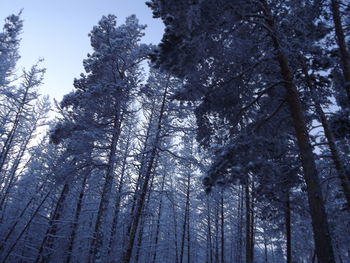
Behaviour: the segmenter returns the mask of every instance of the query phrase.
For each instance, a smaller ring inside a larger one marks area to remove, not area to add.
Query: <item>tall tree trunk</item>
[[[220,198],[221,204],[220,203],[221,213],[221,247],[221,263],[224,263],[225,261],[225,238],[224,231],[225,233],[225,228],[224,219],[225,221],[224,214],[224,196],[223,189],[221,189],[221,194]]]
[[[318,100],[315,88],[311,80],[308,70],[306,62],[304,58],[302,58],[302,69],[305,76],[308,87],[309,87],[312,99],[315,106],[315,110],[319,117],[324,130],[325,134],[331,154],[337,173],[338,177],[340,181],[343,192],[346,199],[347,204],[347,208],[350,209],[350,185],[349,181],[350,175],[347,175],[346,170],[342,162],[340,152],[336,144],[334,136],[332,131],[330,127],[326,116],[323,110],[321,105]]]
[[[82,205],[85,193],[87,179],[90,174],[90,172],[86,172],[84,175],[77,203],[74,217],[69,237],[69,244],[67,252],[67,256],[66,263],[70,263],[72,256],[75,241],[77,233],[78,223],[79,221],[82,208]]]
[[[3,263],[8,262],[7,260],[17,245],[19,240],[20,240],[25,233],[40,210],[42,206],[50,195],[51,195],[51,191],[48,191],[35,210],[31,216],[29,220],[19,234],[15,240],[12,244],[7,252],[1,262]],[[9,233],[13,231],[15,228],[15,224],[12,229]],[[18,222],[19,221],[16,221],[16,225]],[[6,239],[5,240],[7,239],[9,234],[8,234]]]
[[[251,191],[251,205],[250,209],[251,213],[251,222],[250,227],[251,225],[250,235],[251,235],[250,240],[251,244],[250,242],[251,250],[250,248],[251,256],[251,262],[254,262],[254,255],[255,237],[255,186],[254,181],[252,178]]]
[[[208,228],[207,239],[207,243],[208,261],[209,263],[213,263],[213,259],[212,244],[212,235],[211,218],[211,213],[210,200],[208,195],[206,200],[207,202],[207,224]]]
[[[19,105],[14,118],[13,125],[10,131],[7,136],[2,149],[0,153],[0,175],[3,171],[3,169],[10,151],[13,146],[13,142],[14,138],[23,116],[22,115],[25,109],[25,107],[28,102],[28,97],[30,89],[34,87],[33,83],[35,76],[36,75],[32,72],[28,73],[25,73],[26,78],[26,82],[24,85],[24,91],[23,96],[20,100]]]
[[[214,220],[215,220],[214,224],[215,228],[215,253],[214,255],[215,263],[220,263],[219,259],[220,259],[219,249],[220,245],[219,240],[219,236],[220,232],[219,227],[219,201],[217,197],[215,197],[215,211],[214,209],[215,215]]]
[[[269,33],[277,54],[277,61],[279,65],[284,82],[283,83],[287,93],[286,99],[290,109],[296,136],[301,158],[305,181],[307,186],[307,191],[310,211],[312,222],[316,250],[320,263],[334,263],[335,261],[334,255],[327,217],[323,197],[321,186],[319,180],[309,136],[306,125],[301,102],[296,86],[294,85],[292,73],[290,69],[288,60],[281,47],[274,21],[271,14],[266,0],[261,0],[264,5],[265,9],[266,22],[271,30]]]
[[[31,139],[32,139],[34,131],[36,130],[37,124],[37,119],[33,124],[27,137],[21,146],[16,158],[10,170],[9,180],[8,184],[3,188],[5,188],[5,192],[2,196],[0,203],[0,211],[2,211],[3,207],[4,204],[11,190],[17,179],[16,176],[17,170],[25,154]]]
[[[173,189],[172,200],[173,216],[174,232],[174,236],[175,254],[175,263],[178,263],[179,261],[179,254],[178,243],[177,226],[177,215],[176,206],[175,191],[176,191],[174,186],[173,185],[173,181],[171,187]]]
[[[343,71],[343,75],[345,83],[344,87],[346,91],[348,98],[348,102],[350,102],[350,55],[347,49],[347,47],[341,18],[339,4],[339,0],[332,0],[331,2],[331,6],[333,17],[333,21],[334,23],[336,36],[339,49],[340,57]]]
[[[246,211],[245,209],[246,215],[246,219],[245,217],[246,223],[246,244],[245,242],[246,248],[246,263],[252,263],[252,257],[251,248],[252,250],[251,241],[252,243],[251,236],[252,238],[251,233],[252,228],[251,223],[252,223],[251,216],[251,204],[250,195],[249,182],[249,178],[247,178],[247,180],[245,184],[245,205]],[[249,177],[248,174],[247,177]]]
[[[35,260],[36,263],[41,262],[46,262],[50,261],[51,251],[53,247],[56,234],[58,230],[58,227],[59,221],[63,215],[64,206],[68,193],[70,189],[69,183],[65,183],[64,185],[56,206],[54,211],[49,222],[49,225],[45,236],[41,244],[36,261]]]
[[[286,241],[287,254],[286,252],[287,258],[287,263],[292,263],[292,246],[291,227],[291,210],[290,205],[289,188],[286,192],[285,209],[284,217],[285,217],[286,236]]]
[[[239,194],[237,220],[238,221],[237,228],[237,248],[236,261],[237,263],[241,263],[242,261],[242,256],[243,236],[243,232],[242,234],[243,228],[243,208],[244,206],[243,189],[244,191],[243,186],[239,186]]]
[[[156,229],[154,247],[152,263],[156,263],[158,249],[158,245],[160,228],[161,216],[162,212],[163,198],[163,194],[165,182],[165,173],[164,173],[162,178],[161,189],[161,195],[158,208],[158,212],[156,225]]]
[[[191,263],[191,235],[190,228],[191,230],[190,225],[190,204],[188,204],[187,215],[187,263]]]
[[[165,110],[166,103],[167,93],[169,82],[169,76],[168,78],[168,82],[166,85],[163,96],[161,106],[159,113],[159,117],[157,122],[156,133],[153,143],[152,149],[150,152],[150,157],[148,161],[147,168],[143,177],[142,176],[142,181],[141,188],[134,195],[138,195],[135,200],[135,206],[133,215],[129,229],[127,237],[127,246],[123,256],[123,263],[130,263],[131,258],[136,234],[145,200],[146,195],[148,190],[149,180],[150,180],[154,163],[158,150],[158,145],[160,142],[160,138],[162,127],[162,123]]]
[[[184,220],[182,230],[181,244],[180,257],[180,263],[183,263],[184,253],[185,238],[186,234],[186,229],[190,228],[189,227],[188,225],[189,221],[188,219],[189,215],[190,195],[190,175],[188,172],[187,177],[186,190],[186,194],[185,208],[184,215]],[[190,251],[187,252],[190,253]]]
[[[137,239],[136,251],[135,255],[134,260],[135,263],[138,263],[141,252],[142,243],[143,239],[144,232],[144,228],[146,221],[146,217],[142,216],[141,217],[140,225],[138,227],[139,231]],[[147,210],[149,203],[151,200],[151,194],[152,192],[155,174],[153,170],[151,180],[145,203],[143,209],[143,211]],[[158,158],[157,159],[155,162],[156,164],[153,166],[155,167],[157,166]]]
[[[122,167],[117,191],[116,196],[114,211],[114,215],[112,225],[111,233],[108,246],[108,256],[110,256],[115,238],[116,232],[117,232],[117,228],[119,217],[120,207],[122,198],[122,194],[124,185],[125,176],[127,164],[127,158],[130,148],[131,133],[129,133],[127,138],[127,142],[125,148],[122,164]]]
[[[94,232],[90,250],[90,257],[89,261],[94,262],[100,262],[102,259],[102,252],[103,238],[102,227],[103,221],[106,217],[107,210],[108,210],[113,182],[114,169],[116,161],[116,149],[120,134],[121,126],[123,120],[123,116],[120,116],[119,111],[114,118],[113,129],[113,133],[110,146],[110,150],[108,158],[108,163],[106,173],[106,177],[102,192],[95,224]],[[118,111],[118,107],[116,110]]]
[[[264,227],[263,231],[264,247],[264,257],[265,257],[264,259],[265,263],[268,263],[268,255],[267,240],[266,234],[266,230]]]

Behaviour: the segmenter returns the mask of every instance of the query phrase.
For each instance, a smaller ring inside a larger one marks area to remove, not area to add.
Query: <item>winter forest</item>
[[[133,14],[121,21],[113,14],[103,16],[89,32],[91,51],[82,62],[85,71],[74,79],[72,91],[59,102],[40,94],[46,72],[40,60],[30,68],[19,70],[21,32],[26,29],[21,14],[11,14],[2,22],[0,36],[0,262],[29,262],[190,263],[350,263],[350,0],[151,0],[145,3],[156,20],[160,18],[166,27],[159,45],[145,44],[142,39],[145,28]]]

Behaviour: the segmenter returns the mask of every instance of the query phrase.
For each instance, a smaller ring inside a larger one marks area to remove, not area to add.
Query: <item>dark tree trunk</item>
[[[106,178],[103,187],[101,198],[99,205],[92,241],[90,251],[90,257],[89,261],[94,262],[101,261],[102,254],[103,236],[102,229],[103,220],[105,219],[110,200],[111,192],[113,184],[114,171],[114,167],[116,162],[115,158],[117,144],[119,139],[123,117],[117,112],[114,117],[113,124],[113,132],[110,146],[110,150],[108,158],[108,165],[106,171]]]
[[[286,235],[287,247],[287,263],[292,263],[292,246],[291,227],[291,210],[290,206],[289,189],[286,193],[285,208],[285,219]]]
[[[130,225],[128,229],[127,240],[127,246],[124,253],[123,258],[123,263],[130,263],[131,258],[135,239],[142,211],[145,201],[149,186],[149,182],[151,178],[154,164],[158,150],[157,146],[160,142],[160,138],[162,127],[162,123],[165,110],[169,79],[168,77],[168,82],[165,88],[160,109],[157,124],[156,132],[152,147],[147,164],[147,166],[144,175],[140,179],[142,178],[141,187],[135,194],[135,199],[132,219]]]
[[[280,68],[282,77],[284,81],[284,86],[287,92],[286,99],[290,109],[296,136],[301,158],[305,181],[307,186],[307,192],[312,223],[316,250],[320,263],[334,263],[335,261],[334,255],[327,217],[323,197],[321,186],[319,180],[309,136],[307,129],[300,98],[297,89],[294,84],[292,73],[290,69],[288,60],[284,53],[279,40],[277,32],[275,28],[274,21],[267,5],[266,0],[261,0],[264,5],[266,12],[266,22],[269,26],[271,30],[269,33],[273,44],[276,50],[277,57],[276,58]]]
[[[342,65],[345,84],[344,88],[345,88],[348,98],[348,102],[350,102],[350,55],[347,49],[347,47],[343,28],[341,18],[340,10],[339,5],[339,1],[337,0],[332,0],[331,2],[331,6],[333,17],[333,21],[334,23],[336,36],[339,49],[340,57]]]
[[[69,243],[67,254],[67,256],[66,263],[70,263],[72,257],[72,253],[74,248],[74,244],[76,237],[78,225],[79,220],[81,212],[83,200],[85,192],[86,184],[87,179],[90,173],[86,172],[83,178],[83,179],[78,199],[76,207],[75,213],[70,234]]]
[[[251,238],[252,238],[251,232],[252,228],[251,222],[252,224],[251,215],[251,204],[250,195],[249,184],[249,180],[248,177],[245,186],[245,205],[246,211],[245,209],[246,215],[246,219],[245,217],[246,223],[246,238],[245,242],[246,250],[246,263],[252,263],[252,250],[251,252],[252,246],[252,242]]]
[[[332,131],[330,127],[326,116],[318,100],[315,88],[312,82],[310,77],[305,59],[303,58],[302,64],[303,72],[305,76],[307,84],[310,90],[312,99],[315,106],[315,110],[319,117],[324,130],[325,134],[331,154],[341,185],[347,204],[347,208],[350,209],[350,189],[349,176],[347,176],[346,170],[341,160],[341,155],[336,144],[334,136]]]
[[[163,195],[165,180],[165,173],[164,173],[162,178],[161,189],[161,194],[158,208],[158,212],[156,226],[155,240],[154,245],[154,249],[152,263],[156,263],[158,247],[159,236],[160,228],[161,217],[163,200]]]
[[[225,228],[224,219],[225,221],[224,214],[224,195],[223,190],[222,188],[220,200],[221,202],[220,206],[221,210],[221,263],[224,263],[225,261],[225,238],[224,231],[225,233]]]
[[[53,247],[56,234],[58,230],[59,219],[60,220],[62,216],[65,201],[67,197],[68,193],[70,189],[69,183],[65,183],[64,185],[56,206],[54,211],[49,222],[49,224],[47,232],[40,246],[37,258],[35,262],[48,262],[50,259],[52,247]]]

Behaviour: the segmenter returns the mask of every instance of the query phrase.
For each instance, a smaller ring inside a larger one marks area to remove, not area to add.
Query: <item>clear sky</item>
[[[21,59],[19,62],[19,67],[29,67],[35,63],[40,57],[45,59],[43,64],[47,69],[44,84],[41,88],[42,94],[48,94],[52,98],[61,99],[63,95],[67,93],[73,89],[73,79],[83,72],[82,62],[87,53],[91,51],[88,34],[94,25],[98,22],[102,15],[115,14],[118,18],[119,25],[125,22],[125,17],[135,13],[141,24],[147,24],[146,35],[143,40],[146,43],[150,43],[157,44],[160,40],[163,33],[163,25],[159,19],[153,19],[151,11],[145,4],[145,0],[31,0],[0,0],[0,12],[1,26],[2,28],[4,18],[13,13],[17,13],[23,8],[22,18],[24,21],[24,26],[20,51]]]

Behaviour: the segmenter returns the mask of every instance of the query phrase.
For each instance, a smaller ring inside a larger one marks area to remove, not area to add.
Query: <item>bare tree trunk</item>
[[[320,263],[334,263],[335,261],[331,238],[329,228],[327,216],[324,203],[322,191],[318,176],[318,174],[308,132],[299,95],[296,86],[294,85],[292,73],[290,69],[288,60],[281,47],[274,21],[271,14],[266,0],[261,0],[265,10],[266,22],[271,30],[269,33],[277,54],[277,61],[279,64],[284,82],[283,84],[287,93],[286,99],[290,109],[293,122],[303,168],[305,183],[306,181],[309,205],[313,228],[316,250]]]

